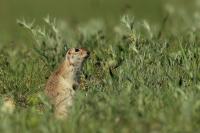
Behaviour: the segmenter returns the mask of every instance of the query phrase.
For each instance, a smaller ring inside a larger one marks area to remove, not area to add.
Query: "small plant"
[[[122,15],[121,22],[125,27],[128,32],[124,35],[126,39],[127,37],[128,41],[129,45],[130,43],[130,48],[131,48],[137,53],[139,53],[137,46],[136,46],[138,42],[139,41],[143,39],[152,39],[153,37],[154,36],[151,28],[147,21],[140,22],[136,21],[134,17],[131,17],[127,15],[124,15],[123,17]]]
[[[134,18],[130,18],[128,15],[124,15],[121,19],[121,21],[126,27],[129,31],[128,35],[128,39],[130,42],[133,50],[137,53],[138,53],[138,51],[135,45],[136,42],[138,37],[136,31],[135,22]]]
[[[22,27],[30,31],[36,43],[33,47],[35,51],[36,52],[37,52],[50,69],[53,69],[61,59],[64,55],[68,47],[67,48],[67,43],[65,39],[64,40],[61,34],[60,34],[58,29],[57,28],[57,23],[55,18],[53,18],[51,19],[48,15],[47,17],[43,19],[46,25],[42,27],[40,26],[35,26],[34,23],[35,25],[34,21],[30,23],[26,22],[24,19],[20,20],[17,20],[17,23]],[[46,28],[47,26],[48,28],[48,29]]]

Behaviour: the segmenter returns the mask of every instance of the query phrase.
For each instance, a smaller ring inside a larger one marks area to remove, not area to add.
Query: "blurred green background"
[[[61,19],[65,20],[71,24],[76,24],[82,22],[87,21],[92,18],[101,18],[105,21],[108,26],[114,23],[119,22],[119,19],[123,14],[128,13],[140,19],[145,19],[152,23],[160,24],[165,14],[165,8],[166,4],[171,4],[178,8],[180,7],[189,12],[196,10],[199,0],[83,0],[33,0],[0,0],[0,42],[6,42],[16,40],[14,41],[22,40],[23,36],[16,23],[16,19],[24,18],[30,20],[36,19],[38,22],[42,18],[48,15]]]

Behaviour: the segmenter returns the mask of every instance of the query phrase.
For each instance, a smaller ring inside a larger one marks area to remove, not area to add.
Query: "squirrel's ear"
[[[69,49],[66,54],[66,56],[71,55],[71,49]]]
[[[69,49],[66,54],[66,59],[68,60],[71,54],[71,49]]]

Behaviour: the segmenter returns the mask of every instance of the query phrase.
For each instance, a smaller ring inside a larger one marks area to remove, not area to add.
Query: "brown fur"
[[[77,72],[81,70],[82,64],[84,61],[88,56],[88,52],[84,49],[80,49],[80,51],[79,52],[75,52],[75,49],[70,49],[67,53],[65,61],[61,64],[58,68],[49,78],[46,84],[45,91],[46,94],[49,98],[52,104],[53,104],[55,116],[59,118],[63,118],[67,116],[68,114],[69,107],[72,106],[73,102],[73,97],[75,92],[73,88],[73,87],[78,85],[79,83],[79,72]],[[76,56],[76,58],[73,57]]]

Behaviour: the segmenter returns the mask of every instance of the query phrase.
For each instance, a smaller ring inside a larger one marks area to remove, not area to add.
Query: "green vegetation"
[[[21,44],[12,43],[8,45],[4,44],[0,44],[0,84],[1,104],[0,108],[2,108],[4,103],[3,97],[8,96],[12,97],[16,103],[14,112],[6,112],[1,109],[0,118],[1,122],[0,127],[0,132],[4,133],[17,132],[30,132],[55,133],[68,132],[77,133],[81,132],[88,133],[114,133],[118,132],[127,133],[144,133],[148,132],[177,133],[195,133],[200,132],[200,44],[199,46],[200,38],[200,14],[196,13],[192,14],[180,9],[176,11],[174,7],[170,5],[166,5],[160,24],[151,24],[145,20],[140,19],[131,15],[125,15],[119,20],[110,26],[104,23],[104,20],[94,19],[90,21],[71,26],[65,21],[54,18],[48,16],[38,22],[29,21],[22,19],[17,20],[17,24],[23,33],[30,43],[25,45]],[[43,92],[45,83],[49,75],[57,66],[62,61],[66,51],[70,47],[85,47],[91,52],[91,56],[84,66],[83,72],[81,76],[81,90],[77,91],[74,99],[75,103],[71,109],[69,119],[61,121],[57,120],[52,116],[52,108]]]

